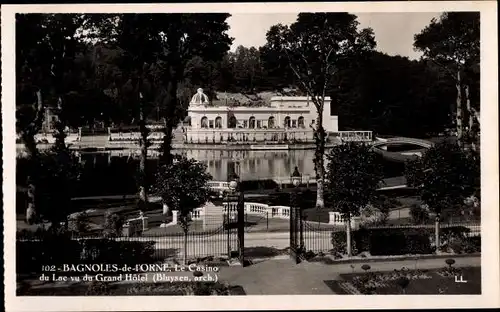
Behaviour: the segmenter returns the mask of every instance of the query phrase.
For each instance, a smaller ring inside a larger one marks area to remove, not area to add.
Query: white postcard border
[[[424,2],[400,1],[402,2],[322,3],[267,3],[173,4],[39,5],[2,5],[1,10],[2,25],[1,29],[2,51],[2,80],[3,172],[4,232],[5,306],[7,311],[72,311],[181,310],[250,309],[302,309],[405,308],[463,308],[500,307],[499,290],[499,220],[498,121],[498,55],[497,6],[496,1]],[[297,13],[302,11],[344,11],[360,13],[377,12],[430,12],[453,11],[481,11],[481,134],[482,214],[482,296],[459,295],[405,296],[401,295],[360,297],[336,295],[328,296],[270,296],[194,297],[151,296],[97,297],[15,297],[15,221],[15,171],[15,58],[14,13],[71,13],[75,12],[96,13],[128,12],[132,13],[161,12],[214,12],[245,13]]]

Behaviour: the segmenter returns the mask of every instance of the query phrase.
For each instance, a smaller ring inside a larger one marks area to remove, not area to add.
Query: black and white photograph
[[[68,308],[70,302],[105,302],[111,310],[148,309],[178,297],[196,297],[200,309],[206,297],[233,296],[229,309],[255,304],[262,308],[294,307],[287,300],[307,300],[299,307],[314,306],[323,301],[324,307],[375,307],[415,308],[423,305],[498,307],[498,102],[496,2],[458,2],[444,4],[376,3],[325,4],[308,8],[306,3],[276,3],[265,6],[257,4],[205,5],[193,10],[193,5],[117,6],[2,6],[2,92],[4,219],[7,305],[12,311]],[[192,309],[195,302],[180,306],[161,307],[169,309]],[[364,304],[355,295],[368,295]],[[85,309],[104,309],[97,304]]]

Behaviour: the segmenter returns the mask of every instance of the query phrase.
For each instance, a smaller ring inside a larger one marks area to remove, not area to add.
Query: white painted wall
[[[238,119],[237,127],[249,126],[250,118],[254,117],[256,121],[260,120],[262,127],[268,127],[268,121],[271,116],[274,117],[274,127],[284,128],[284,123],[287,116],[292,120],[290,124],[293,129],[293,121],[295,121],[295,126],[298,127],[298,118],[303,116],[305,129],[310,129],[309,127],[312,122],[317,120],[317,114],[316,109],[311,100],[307,97],[273,97],[268,107],[234,107],[220,106],[216,107],[207,105],[191,105],[188,110],[188,114],[191,118],[191,130],[201,129],[201,121],[203,117],[207,117],[209,121],[209,127],[211,120],[215,128],[215,120],[219,117],[222,121],[222,129],[227,128],[230,112]],[[328,96],[325,100],[323,116],[324,121],[323,125],[327,132],[334,132],[338,131],[338,116],[330,116],[330,99]]]

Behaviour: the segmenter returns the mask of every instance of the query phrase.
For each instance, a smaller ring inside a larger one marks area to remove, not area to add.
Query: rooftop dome
[[[207,95],[203,93],[203,89],[198,87],[197,92],[195,95],[194,94],[190,102],[191,105],[197,105],[208,104],[209,102],[208,97]]]

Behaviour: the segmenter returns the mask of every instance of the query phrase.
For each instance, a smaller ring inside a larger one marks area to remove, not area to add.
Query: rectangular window
[[[259,128],[259,130],[262,126],[262,121],[261,120],[257,120],[257,128]]]
[[[244,128],[248,128],[248,121],[246,120],[243,121],[243,126]]]
[[[297,126],[297,120],[292,120],[292,128],[296,128]]]
[[[209,128],[214,128],[214,120],[209,120]]]

